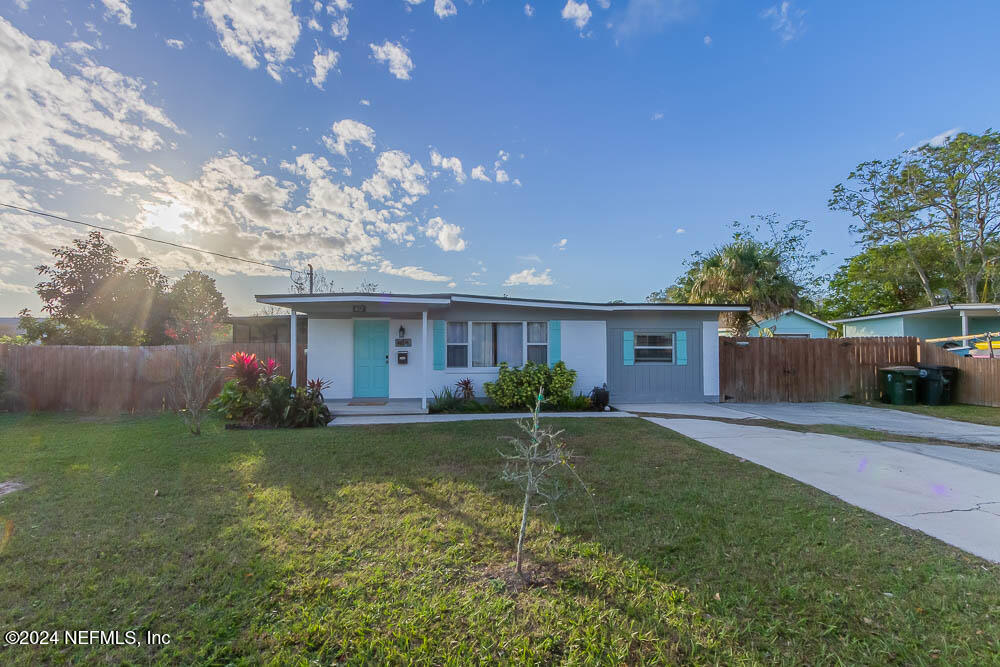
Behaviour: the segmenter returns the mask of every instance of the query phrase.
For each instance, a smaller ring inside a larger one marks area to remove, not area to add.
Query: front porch
[[[352,398],[354,399],[333,399],[325,401],[335,418],[345,416],[373,416],[396,415],[418,415],[427,414],[427,409],[422,406],[422,400],[418,398],[414,399]]]

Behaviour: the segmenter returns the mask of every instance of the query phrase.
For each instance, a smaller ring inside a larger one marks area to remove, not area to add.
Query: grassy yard
[[[938,406],[916,405],[909,406],[905,405],[889,405],[879,402],[871,402],[865,404],[874,407],[894,409],[918,414],[988,425],[1000,426],[1000,408],[994,407],[960,404]]]
[[[517,490],[500,482],[496,436],[515,432],[508,421],[287,431],[225,432],[215,423],[201,439],[187,436],[175,418],[128,418],[106,422],[59,416],[0,416],[0,481],[19,479],[27,488],[0,498],[0,528],[10,518],[15,530],[0,554],[0,630],[148,630],[172,635],[166,647],[0,647],[0,663],[33,664],[43,661],[113,662],[438,663],[496,662],[800,664],[991,663],[1000,653],[1000,569],[776,474],[638,420],[556,419],[581,459],[577,470],[596,492],[599,517],[581,494],[561,505],[562,527],[542,515],[529,527],[531,562],[549,574],[549,583],[517,592],[503,583],[511,562],[520,506]]]

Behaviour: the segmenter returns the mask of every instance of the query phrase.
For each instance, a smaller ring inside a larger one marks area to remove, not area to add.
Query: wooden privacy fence
[[[919,363],[954,366],[959,369],[955,387],[954,402],[967,404],[1000,407],[1000,350],[997,350],[997,359],[964,357],[960,357],[932,343],[919,342]]]
[[[720,399],[724,401],[751,402],[801,402],[834,400],[849,397],[855,400],[878,400],[877,368],[885,366],[915,364],[918,360],[918,339],[910,337],[887,337],[820,339],[769,337],[762,338],[722,337],[720,341]]]
[[[6,372],[8,390],[27,410],[113,412],[154,411],[168,408],[168,388],[175,375],[179,346],[126,347],[122,346],[52,346],[35,345],[23,346],[0,345],[0,368]],[[287,376],[290,368],[290,343],[231,343],[212,346],[218,353],[218,366],[225,366],[234,352],[256,353],[258,357],[273,358],[280,364],[279,373]],[[303,384],[306,367],[305,346],[299,345],[297,353],[296,384]],[[224,374],[220,370],[220,385]]]

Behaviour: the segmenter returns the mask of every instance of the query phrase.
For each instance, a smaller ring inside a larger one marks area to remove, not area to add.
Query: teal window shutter
[[[550,367],[561,360],[561,321],[555,320],[550,320],[548,328],[548,355]]]
[[[677,365],[687,365],[688,361],[687,346],[687,331],[678,331],[676,334],[676,355],[677,359],[676,361]]]
[[[446,322],[443,320],[433,320],[433,366],[434,370],[445,370],[446,348]]]
[[[634,331],[623,331],[623,362],[625,366],[634,366]]]

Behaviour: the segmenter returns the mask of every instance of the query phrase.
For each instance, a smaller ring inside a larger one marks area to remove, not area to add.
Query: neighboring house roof
[[[764,328],[765,323],[770,322],[774,322],[787,315],[792,314],[796,315],[817,324],[832,330],[836,330],[837,327],[827,322],[795,309],[790,309],[783,312],[777,317],[767,319],[760,322],[757,328]]]
[[[349,292],[345,293],[304,294],[280,294],[254,295],[258,302],[282,306],[290,306],[294,304],[350,302],[368,302],[384,304],[407,304],[433,306],[445,306],[458,303],[468,303],[492,305],[512,305],[522,307],[574,309],[596,311],[656,311],[691,310],[721,312],[749,312],[749,306],[737,304],[644,303],[605,303],[549,300],[446,293],[424,294],[378,294]]]
[[[1000,317],[1000,304],[988,303],[978,303],[976,304],[949,304],[909,310],[888,312],[855,317],[832,320],[831,322],[835,324],[847,323],[877,319],[895,317],[918,316],[932,316],[939,313],[948,314],[954,310],[956,315],[961,311],[990,311]]]
[[[224,318],[221,322],[235,324],[262,324],[277,323],[288,324],[288,314],[282,314],[280,315],[259,315],[237,316],[231,316]]]

